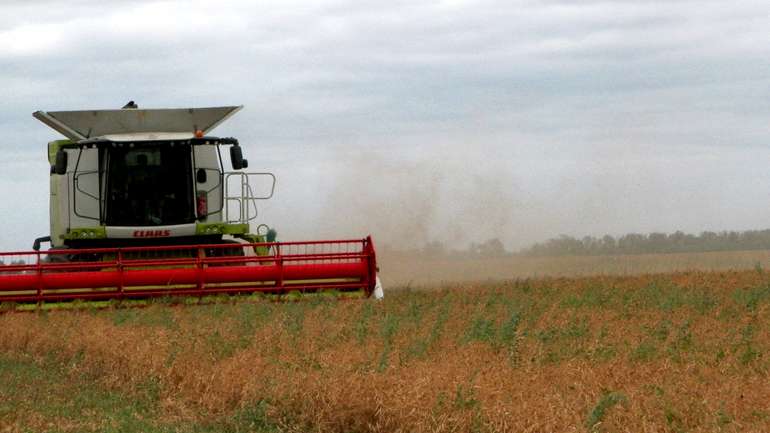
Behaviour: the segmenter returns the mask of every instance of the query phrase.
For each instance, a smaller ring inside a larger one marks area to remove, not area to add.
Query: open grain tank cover
[[[222,122],[242,108],[242,106],[227,106],[221,107],[163,109],[125,109],[34,112],[33,116],[70,139],[76,141],[100,137],[101,138],[139,136],[151,134],[174,135],[178,138],[188,137],[192,138],[197,129],[207,134]]]

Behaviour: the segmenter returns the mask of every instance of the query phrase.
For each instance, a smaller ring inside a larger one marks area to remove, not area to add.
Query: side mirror
[[[54,167],[53,172],[59,175],[66,174],[68,162],[68,155],[63,149],[59,149],[56,154],[55,164]]]
[[[242,150],[239,145],[233,145],[230,149],[230,157],[233,170],[239,170],[246,167],[248,163],[243,159]],[[244,162],[246,163],[244,166]]]
[[[40,237],[35,239],[33,245],[33,250],[35,251],[39,251],[41,246],[42,241],[43,242],[49,242],[49,244],[51,240],[50,236],[43,236],[45,237]]]

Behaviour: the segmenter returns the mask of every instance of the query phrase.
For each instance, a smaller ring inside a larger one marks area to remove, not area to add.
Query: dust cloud
[[[471,243],[493,238],[510,241],[516,201],[511,183],[500,173],[484,173],[477,165],[458,163],[454,161],[393,159],[372,153],[358,155],[353,158],[346,156],[343,163],[337,163],[331,190],[321,209],[322,220],[326,225],[320,229],[329,234],[360,233],[371,233],[378,245],[397,250],[421,248],[429,242],[440,242],[452,249],[464,249]]]
[[[400,160],[365,155],[352,160],[348,157],[337,165],[331,191],[322,208],[325,233],[344,237],[352,233],[371,233],[377,246],[381,277],[388,288],[435,287],[448,283],[473,282],[508,279],[594,275],[626,275],[694,270],[752,269],[758,262],[765,263],[768,259],[768,251],[752,251],[564,257],[528,257],[517,255],[483,256],[465,253],[470,243],[497,238],[504,242],[508,251],[514,251],[517,246],[546,238],[548,231],[563,227],[558,218],[572,218],[570,210],[579,207],[574,203],[597,196],[577,183],[561,191],[572,192],[571,199],[544,204],[541,197],[521,191],[510,175],[481,165],[459,164],[453,161]],[[428,242],[442,242],[447,250],[461,250],[462,254],[443,254],[424,247]]]

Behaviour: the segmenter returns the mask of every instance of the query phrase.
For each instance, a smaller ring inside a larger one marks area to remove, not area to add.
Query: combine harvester
[[[276,177],[271,173],[246,173],[247,163],[237,139],[209,136],[212,130],[243,107],[239,106],[173,109],[138,109],[132,101],[121,110],[35,112],[33,116],[68,138],[48,143],[50,170],[50,235],[35,240],[32,252],[0,252],[0,304],[139,299],[172,296],[208,297],[212,295],[266,293],[292,299],[298,294],[331,293],[346,297],[354,294],[382,296],[372,238],[301,242],[276,242],[276,232],[261,223],[252,234],[250,224],[257,216],[257,201],[272,198]],[[232,171],[225,171],[222,150],[228,147]],[[42,242],[50,242],[49,250],[39,250]]]

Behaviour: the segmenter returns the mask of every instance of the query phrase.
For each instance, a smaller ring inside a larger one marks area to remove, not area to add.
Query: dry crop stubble
[[[56,393],[78,396],[84,385],[134,402],[132,411],[121,417],[100,416],[118,409],[97,406],[85,412],[77,407],[54,416],[38,405],[25,403],[13,395],[10,376],[0,373],[0,426],[11,432],[42,426],[52,431],[99,431],[111,426],[121,431],[263,431],[374,432],[559,431],[769,431],[770,277],[763,272],[755,271],[695,272],[615,277],[547,278],[483,284],[451,285],[436,291],[394,291],[382,302],[367,301],[286,303],[242,302],[197,306],[152,305],[144,309],[90,310],[44,313],[11,313],[0,316],[0,358],[13,365],[29,365],[60,372],[50,378]],[[28,389],[28,400],[42,398]]]

